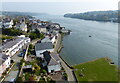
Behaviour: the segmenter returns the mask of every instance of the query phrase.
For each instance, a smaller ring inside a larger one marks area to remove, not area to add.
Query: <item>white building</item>
[[[47,33],[48,32],[46,26],[39,25],[37,28],[40,32],[41,33]]]
[[[43,53],[46,51],[50,51],[51,53],[54,49],[53,50],[53,46],[51,42],[45,42],[41,43],[37,43],[35,46],[36,56],[39,57],[43,58]]]
[[[20,26],[19,30],[20,29],[22,31],[28,32],[27,31],[27,24],[26,24],[23,22]]]
[[[50,53],[46,51],[45,53],[44,51],[44,61],[43,66],[47,66],[49,74],[50,73],[54,73],[52,72],[60,71],[61,70],[61,66],[60,62],[59,55],[55,53],[51,53],[50,55]]]
[[[18,51],[26,44],[30,42],[30,38],[26,37],[19,37],[17,38],[12,40],[8,42],[7,42],[4,44],[3,45],[1,49],[3,54],[9,55],[11,57],[12,56]]]
[[[3,22],[3,27],[6,28],[12,28],[13,22],[13,20],[9,20],[11,21],[7,21]]]
[[[52,44],[54,44],[56,40],[55,36],[51,37],[47,37],[49,36],[46,37],[40,41],[42,42],[40,43],[48,42],[52,42]]]
[[[56,40],[56,36],[54,36],[51,38],[52,44],[55,44]]]
[[[1,78],[2,74],[6,69],[6,68],[10,67],[11,62],[10,64],[10,62],[11,60],[9,56],[7,55],[3,55],[5,54],[0,53],[0,76]]]
[[[41,40],[41,43],[48,42],[52,42],[49,37],[45,37],[45,38]]]

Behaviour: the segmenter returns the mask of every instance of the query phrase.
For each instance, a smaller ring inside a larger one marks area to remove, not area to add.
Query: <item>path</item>
[[[68,76],[68,81],[70,82],[71,81],[76,82],[75,78],[71,69],[66,65],[64,61],[60,58],[61,64],[62,66],[65,70]],[[56,54],[58,49],[59,49],[61,42],[61,34],[58,34],[58,36],[54,50],[54,51]]]

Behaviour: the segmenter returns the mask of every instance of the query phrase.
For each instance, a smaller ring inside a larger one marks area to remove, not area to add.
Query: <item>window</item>
[[[40,53],[41,56],[43,53]]]

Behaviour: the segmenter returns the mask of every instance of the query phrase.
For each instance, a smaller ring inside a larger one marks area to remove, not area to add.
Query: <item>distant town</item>
[[[0,18],[0,27],[2,31],[2,34],[0,35],[2,40],[0,42],[1,43],[0,50],[0,78],[1,82],[6,81],[14,82],[14,81],[18,82],[19,81],[23,82],[24,81],[42,81],[51,82],[60,81],[64,81],[68,80],[68,74],[66,74],[67,67],[68,67],[62,59],[60,58],[59,53],[60,49],[62,48],[61,39],[65,34],[69,34],[70,32],[70,30],[66,30],[65,27],[61,27],[59,23],[55,23],[47,21],[43,21],[34,17],[30,16],[15,16],[1,15]]]

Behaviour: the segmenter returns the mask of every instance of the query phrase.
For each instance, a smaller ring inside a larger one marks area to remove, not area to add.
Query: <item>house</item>
[[[2,45],[1,49],[3,54],[8,55],[11,57],[12,56],[18,51],[25,45],[30,42],[30,38],[21,36],[18,37],[9,41]]]
[[[3,22],[3,26],[2,24],[3,28],[12,28],[13,22],[13,20],[9,19],[10,20],[4,20]]]
[[[45,38],[41,40],[42,43],[47,42],[52,42],[50,38],[49,37],[45,37]]]
[[[30,26],[31,31],[35,31],[37,29],[38,25],[36,24],[32,24],[31,28]]]
[[[43,66],[47,66],[48,72],[48,73],[52,73],[58,71],[62,70],[61,69],[60,59],[59,59],[58,55],[54,54],[55,53],[51,54],[50,53],[46,51],[45,53],[44,51],[44,61]]]
[[[56,23],[50,23],[49,25],[52,29],[59,30],[60,30],[60,24]]]
[[[48,36],[41,40],[42,44],[44,42],[52,42],[52,44],[54,44],[56,40],[55,36],[49,37]]]
[[[21,23],[16,23],[15,28],[18,29],[20,28]]]
[[[43,53],[46,51],[50,51],[51,53],[54,49],[53,48],[52,42],[42,42],[44,43],[39,43],[35,44],[35,46],[36,56],[39,57],[43,58]]]
[[[0,77],[1,77],[3,72],[9,67],[10,67],[11,62],[10,64],[10,62],[11,60],[9,56],[7,55],[3,55],[5,54],[0,53]]]
[[[22,31],[28,32],[27,31],[27,23],[26,25],[24,21],[20,26],[19,30],[20,29]]]
[[[47,29],[46,26],[40,25],[36,28],[41,32],[39,33],[47,33]]]
[[[52,44],[55,44],[56,40],[56,36],[54,36],[50,38],[52,42]]]
[[[27,29],[27,24],[24,23],[26,22],[21,22],[23,23],[18,23],[15,25],[16,29],[18,29],[22,31],[25,31],[26,33]]]

